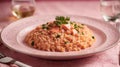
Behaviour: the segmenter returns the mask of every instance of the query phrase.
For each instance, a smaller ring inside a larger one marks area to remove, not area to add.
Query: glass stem
[[[118,30],[119,32],[119,36],[120,34],[120,22],[116,22],[115,25],[115,26]],[[120,43],[120,40],[119,41]]]
[[[118,23],[115,23],[115,25],[119,32],[120,32],[120,22],[116,22]]]

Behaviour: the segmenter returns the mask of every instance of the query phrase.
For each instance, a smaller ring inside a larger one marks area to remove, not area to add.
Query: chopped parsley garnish
[[[74,29],[82,28],[84,28],[80,26],[75,23],[74,25]]]
[[[70,19],[70,17],[58,16],[56,16],[55,21],[54,21],[57,26],[59,26],[63,24],[68,24],[68,22]]]
[[[95,39],[94,35],[93,37],[92,35],[92,39]]]
[[[63,43],[66,44],[70,42],[66,41]]]
[[[54,23],[58,26],[60,26],[62,24],[61,21],[54,21]]]
[[[75,23],[74,25],[74,29],[76,29],[79,33],[78,29],[79,31],[79,28],[83,28]]]
[[[83,29],[83,27],[81,26],[78,27]]]
[[[70,19],[70,17],[66,17],[66,19],[64,20],[69,21]]]
[[[57,20],[61,20],[61,21],[65,20],[65,17],[63,16],[56,16],[55,20],[56,19]]]
[[[48,29],[48,25],[47,24],[43,24],[42,27],[42,29]]]
[[[34,46],[34,41],[32,41],[31,44],[31,46]]]
[[[84,32],[82,32],[82,35],[84,35]]]
[[[74,24],[74,27],[75,29],[78,28],[77,24]]]
[[[60,38],[60,34],[58,34],[57,33],[56,38]]]

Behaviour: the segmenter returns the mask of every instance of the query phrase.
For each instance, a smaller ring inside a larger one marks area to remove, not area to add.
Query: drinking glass
[[[100,0],[101,4],[100,5],[101,12],[104,20],[109,22],[113,22],[118,30],[120,30],[120,0]]]
[[[35,0],[12,0],[12,12],[13,16],[14,16],[20,19],[20,18],[29,17],[27,16],[32,16],[34,14],[35,10]]]

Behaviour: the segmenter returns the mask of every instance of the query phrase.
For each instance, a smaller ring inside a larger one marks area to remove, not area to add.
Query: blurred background
[[[70,14],[74,15],[72,14],[77,15],[75,14],[79,15],[84,16],[89,16],[98,18],[102,17],[100,15],[99,9],[101,8],[99,8],[100,4],[99,5],[99,0],[35,0],[36,2],[35,15],[43,15],[47,14],[47,15],[51,14],[49,15],[58,14]],[[12,7],[11,2],[13,0],[0,0],[0,22],[3,27],[6,26],[5,22],[10,23],[14,21],[15,20],[17,20],[13,17],[10,16],[12,15],[11,8]],[[95,5],[97,6],[94,6]],[[95,11],[97,12],[94,12]]]
[[[38,1],[98,1],[96,0],[35,0]],[[1,1],[12,1],[10,0],[0,0]]]

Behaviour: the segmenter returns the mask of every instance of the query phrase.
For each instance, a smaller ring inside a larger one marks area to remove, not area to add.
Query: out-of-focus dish
[[[45,22],[52,21],[53,21],[56,16],[52,15],[53,16],[49,15],[45,15],[43,16],[35,16],[19,20],[13,23],[12,23],[2,30],[4,31],[1,32],[1,36],[2,40],[6,46],[18,52],[19,52],[33,56],[34,56],[47,59],[58,60],[72,59],[81,58],[93,55],[97,53],[101,52],[110,48],[116,45],[119,39],[120,35],[119,36],[119,31],[111,25],[108,23],[95,19],[87,17],[79,16],[75,16],[65,15],[68,16],[71,18],[71,21],[81,22],[79,23],[87,25],[88,28],[93,31],[93,33],[96,39],[95,43],[89,48],[87,48],[83,50],[78,51],[62,52],[56,52],[44,51],[40,50],[30,47],[25,43],[24,44],[24,40],[27,34],[38,26],[38,25],[45,24]]]
[[[46,51],[59,52],[64,52],[75,51],[79,51],[86,48],[90,47],[95,41],[95,38],[93,33],[92,30],[90,30],[87,26],[83,24],[77,23],[74,21],[70,21],[70,17],[58,16],[57,16],[54,21],[48,22],[44,24],[38,26],[28,34],[27,35],[25,39],[25,41],[28,45],[37,49]]]

